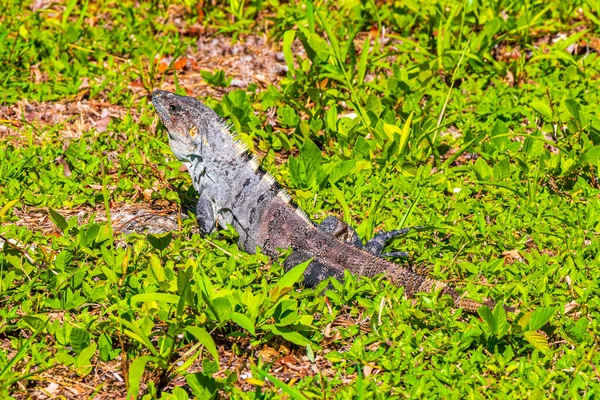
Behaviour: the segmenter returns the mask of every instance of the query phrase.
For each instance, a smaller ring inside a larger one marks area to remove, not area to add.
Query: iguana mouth
[[[168,97],[170,93],[165,91],[159,90],[155,90],[152,95],[152,102],[163,124],[169,129],[173,124],[170,117],[166,103],[164,97]]]

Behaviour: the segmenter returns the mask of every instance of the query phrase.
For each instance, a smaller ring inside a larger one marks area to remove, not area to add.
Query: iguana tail
[[[397,267],[388,273],[392,281],[397,284],[405,287],[405,292],[408,297],[412,297],[415,293],[422,292],[427,293],[433,290],[440,290],[442,294],[450,295],[454,301],[454,306],[458,308],[462,308],[469,313],[476,314],[478,309],[483,306],[487,306],[491,309],[495,308],[496,302],[490,299],[480,302],[463,297],[457,292],[455,288],[446,283],[425,277],[410,270],[401,267]],[[517,309],[504,305],[505,310],[509,312],[515,312]]]

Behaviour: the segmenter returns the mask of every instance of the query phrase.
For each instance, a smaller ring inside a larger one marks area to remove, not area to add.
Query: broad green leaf
[[[506,312],[503,306],[499,303],[497,303],[493,311],[494,317],[496,324],[497,328],[496,337],[499,339],[506,335],[511,326],[508,322]]]
[[[68,224],[65,218],[57,212],[51,208],[48,209],[50,216],[50,218],[59,229],[64,233],[67,228],[68,228]]]
[[[150,254],[150,270],[157,282],[163,282],[166,278],[163,266],[162,266],[160,258],[154,253]]]
[[[90,334],[85,330],[77,327],[73,327],[71,331],[70,338],[70,342],[72,347],[74,351],[78,354],[84,349],[90,346]]]
[[[283,393],[287,395],[291,398],[295,400],[305,400],[310,397],[303,394],[297,389],[287,384],[263,370],[258,367],[252,368],[257,372],[260,379],[270,381],[276,387],[280,389]]]
[[[304,272],[312,260],[311,259],[297,265],[290,270],[281,278],[277,284],[277,287],[281,289],[285,288],[289,288],[293,287],[295,283],[299,282],[303,277]]]
[[[130,300],[132,305],[134,305],[139,302],[152,302],[154,301],[167,303],[176,304],[180,301],[180,296],[172,294],[164,293],[143,293],[145,294],[140,294],[132,296]]]
[[[532,346],[538,350],[545,352],[545,351],[549,350],[549,345],[546,337],[542,334],[538,332],[534,331],[527,331],[523,333],[526,339]]]
[[[216,398],[217,394],[217,383],[215,379],[203,373],[199,372],[198,373],[190,374],[186,375],[186,381],[193,393],[196,398],[201,399],[212,399]]]
[[[150,356],[141,356],[132,361],[129,367],[128,374],[129,375],[128,379],[129,385],[127,398],[133,399],[138,398],[140,384],[141,384],[143,374],[147,363],[152,362],[164,367],[164,361],[158,357]]]
[[[73,260],[73,255],[70,251],[66,250],[62,250],[56,257],[54,261],[55,266],[58,270],[63,271],[70,265],[72,258]]]
[[[481,306],[483,307],[479,307],[477,311],[480,316],[486,323],[491,332],[492,335],[496,336],[498,332],[498,329],[497,322],[491,310],[486,306]]]
[[[304,336],[298,332],[288,327],[278,327],[274,325],[267,324],[260,326],[264,330],[270,331],[273,333],[282,337],[290,342],[295,344],[299,346],[305,346],[309,345],[316,349],[320,349],[321,347],[315,343],[311,341]]]
[[[339,163],[338,163],[333,167],[329,173],[329,178],[332,185],[334,184],[347,175],[355,168],[356,164],[356,160],[345,160]]]
[[[543,307],[539,308],[532,312],[531,317],[528,328],[531,332],[539,329],[545,325],[552,317],[555,311],[555,307]]]
[[[297,75],[296,74],[294,63],[294,60],[292,52],[292,47],[295,36],[295,30],[289,30],[283,33],[283,41],[282,48],[287,67],[293,76]]]
[[[384,123],[383,126],[383,130],[387,137],[390,142],[394,139],[394,134],[396,134],[400,136],[402,133],[402,131],[398,126],[386,123]]]
[[[584,151],[582,155],[581,156],[581,161],[586,162],[591,164],[596,165],[600,159],[600,146],[593,146]]]
[[[579,104],[576,100],[572,99],[569,99],[565,100],[565,105],[568,110],[580,126],[581,124],[581,108]]]
[[[83,229],[80,231],[81,243],[80,241],[81,246],[86,247],[90,246],[96,238],[100,230],[100,226],[97,224],[93,224],[86,228],[87,229]]]
[[[234,322],[241,327],[249,332],[254,336],[256,335],[255,331],[255,327],[251,320],[247,316],[237,312],[233,312],[229,314],[229,319]]]
[[[171,242],[173,237],[172,232],[170,232],[163,234],[147,234],[147,238],[150,244],[157,250],[162,251],[166,249]]]
[[[219,355],[215,344],[213,339],[210,335],[205,329],[195,326],[187,326],[184,330],[194,336],[206,349],[212,356],[215,361],[219,364]]]
[[[531,107],[545,118],[547,122],[552,122],[553,120],[553,113],[548,103],[542,100],[536,99],[537,100],[533,100],[530,104]]]

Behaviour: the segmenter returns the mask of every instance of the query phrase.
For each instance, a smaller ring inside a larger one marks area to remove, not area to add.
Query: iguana
[[[232,225],[239,234],[239,248],[253,254],[258,247],[269,256],[276,257],[282,249],[292,248],[293,252],[283,263],[286,270],[306,260],[313,259],[304,274],[304,284],[311,288],[329,277],[342,278],[345,269],[358,276],[372,277],[378,274],[383,274],[396,285],[405,287],[405,294],[409,297],[418,292],[430,292],[433,288],[453,297],[456,306],[474,314],[483,304],[493,308],[494,303],[491,299],[481,303],[460,296],[454,288],[444,283],[421,275],[383,258],[387,255],[400,255],[404,253],[381,254],[386,242],[393,237],[405,233],[406,229],[379,233],[365,245],[351,227],[334,217],[328,217],[319,226],[312,222],[305,213],[292,203],[289,195],[258,164],[255,158],[249,155],[245,146],[232,134],[229,126],[211,109],[192,97],[181,96],[165,91],[158,90],[153,93],[152,102],[168,133],[170,147],[176,157],[185,164],[191,176],[195,190],[199,193],[196,212],[199,228],[204,235],[214,231],[217,223],[222,227]]]

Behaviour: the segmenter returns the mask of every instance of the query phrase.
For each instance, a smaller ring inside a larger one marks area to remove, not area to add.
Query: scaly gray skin
[[[258,247],[269,256],[276,257],[282,249],[292,248],[293,252],[284,263],[286,270],[310,258],[314,259],[305,272],[305,285],[312,287],[331,276],[341,279],[346,268],[355,275],[371,277],[382,273],[396,285],[405,287],[406,296],[411,296],[418,292],[430,292],[434,287],[453,298],[456,306],[475,313],[482,303],[460,297],[459,293],[451,286],[415,273],[381,257],[381,252],[387,240],[407,230],[383,232],[364,246],[352,228],[333,217],[328,218],[318,227],[300,210],[292,204],[289,196],[281,189],[270,175],[264,172],[231,133],[228,127],[214,111],[195,99],[163,91],[154,91],[152,101],[168,133],[170,146],[175,156],[185,164],[192,177],[194,187],[199,194],[196,213],[200,229],[203,234],[209,234],[214,231],[217,222],[222,228],[232,224],[239,234],[239,247],[249,253],[254,253]],[[490,300],[483,303],[493,308],[494,302]],[[404,256],[406,253],[392,253],[391,256]]]

